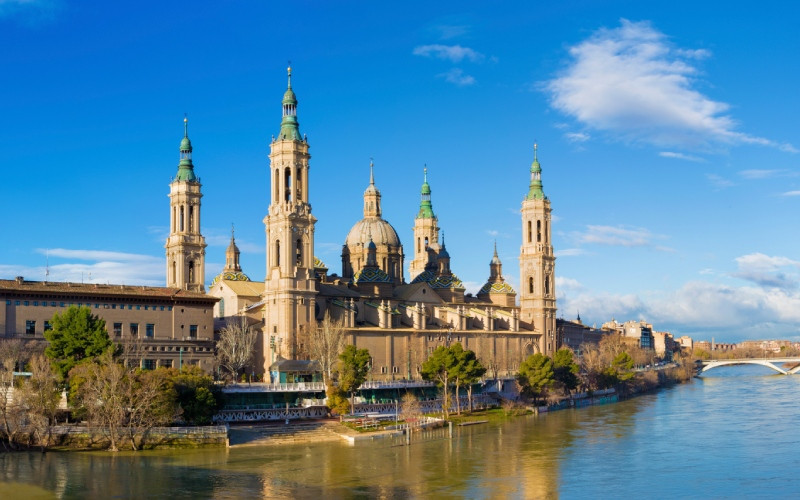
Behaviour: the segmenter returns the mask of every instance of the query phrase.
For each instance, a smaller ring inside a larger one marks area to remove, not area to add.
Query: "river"
[[[444,430],[432,431],[405,447],[402,440],[382,440],[353,447],[338,442],[301,445],[109,454],[105,452],[41,453],[0,453],[0,497],[5,498],[260,498],[576,498],[795,497],[800,488],[800,376],[773,375],[763,367],[741,366],[713,369],[692,382],[615,404],[518,418],[499,424],[488,424],[457,428],[451,441]]]

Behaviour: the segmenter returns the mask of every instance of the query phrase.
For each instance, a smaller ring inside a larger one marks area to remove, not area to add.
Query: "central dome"
[[[347,236],[345,245],[349,247],[360,245],[364,247],[369,243],[370,239],[379,247],[384,246],[399,247],[401,244],[397,233],[390,223],[379,217],[367,217],[356,223],[351,229]]]

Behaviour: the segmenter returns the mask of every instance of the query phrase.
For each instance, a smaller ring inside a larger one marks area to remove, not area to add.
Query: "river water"
[[[234,448],[227,450],[167,451],[111,454],[105,452],[0,454],[0,498],[256,498],[655,498],[796,497],[800,488],[800,376],[773,375],[761,367],[743,366],[714,369],[693,382],[615,404],[512,419],[506,422],[457,428],[451,441],[444,429],[418,435],[409,447],[399,440],[384,439],[352,447],[338,442],[303,445]]]

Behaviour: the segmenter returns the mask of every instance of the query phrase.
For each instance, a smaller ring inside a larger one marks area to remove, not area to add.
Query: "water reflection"
[[[520,498],[599,497],[740,496],[766,494],[763,485],[769,484],[769,495],[792,494],[800,487],[795,471],[800,467],[800,436],[793,424],[800,416],[800,376],[726,374],[723,367],[716,374],[685,385],[616,404],[513,419],[503,423],[456,428],[454,440],[448,439],[446,429],[416,434],[410,447],[401,439],[386,439],[352,447],[341,441],[300,445],[128,453],[0,453],[0,481],[40,485],[60,498],[348,498]],[[726,370],[748,370],[741,366]]]

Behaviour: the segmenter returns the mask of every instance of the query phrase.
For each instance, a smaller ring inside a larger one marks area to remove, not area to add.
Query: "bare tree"
[[[33,432],[37,437],[43,452],[45,447],[49,445],[56,414],[61,396],[59,385],[58,374],[53,370],[49,359],[41,354],[37,354],[30,360],[32,376],[23,386],[22,391],[21,404],[27,411],[27,417]]]
[[[0,343],[0,418],[3,426],[2,432],[10,447],[14,447],[15,435],[19,427],[22,412],[19,403],[19,394],[15,394],[15,387],[13,374],[17,367],[29,354],[25,343],[20,339],[2,339]]]
[[[247,366],[254,353],[254,349],[258,334],[256,330],[248,325],[246,316],[242,315],[237,320],[233,320],[220,330],[219,339],[217,343],[217,354],[220,364],[232,373],[235,380],[240,371]]]
[[[403,395],[401,402],[401,415],[403,416],[403,420],[409,424],[419,420],[422,414],[422,409],[418,399],[413,393],[409,392]]]
[[[333,320],[330,315],[330,311],[326,311],[322,323],[312,330],[309,339],[309,352],[311,359],[318,361],[320,365],[323,375],[323,380],[326,382],[332,378],[332,372],[338,361],[338,357],[344,347],[346,334],[342,319]]]
[[[177,394],[173,384],[169,378],[169,372],[163,369],[151,370],[144,370],[136,369],[128,374],[129,382],[124,386],[127,390],[126,426],[127,436],[134,451],[144,446],[148,433],[153,427],[169,424],[177,418],[181,410],[177,402]],[[136,438],[137,434],[141,437],[137,447]]]
[[[126,412],[128,407],[131,381],[128,370],[113,359],[112,354],[108,351],[98,358],[97,362],[79,364],[70,373],[70,378],[82,381],[76,390],[79,403],[85,409],[90,422],[104,429],[110,440],[109,451],[119,451],[117,446],[120,432],[125,422]]]

